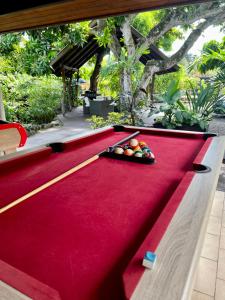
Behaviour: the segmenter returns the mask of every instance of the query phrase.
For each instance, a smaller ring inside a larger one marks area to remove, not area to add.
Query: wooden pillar
[[[4,106],[3,101],[3,99],[1,87],[0,85],[0,120],[1,120],[5,121],[6,119]]]
[[[66,111],[66,104],[67,100],[66,102],[67,96],[67,88],[66,83],[65,70],[63,66],[61,70],[63,85],[63,97],[61,99],[61,110],[63,115],[65,115]]]
[[[78,100],[79,86],[79,76],[80,78],[79,73],[79,69],[76,74],[76,82],[74,90],[74,96],[76,105],[75,106],[79,105],[78,104]]]
[[[72,101],[72,75],[71,73],[67,80],[67,91],[68,107],[69,111],[72,111],[73,104]]]

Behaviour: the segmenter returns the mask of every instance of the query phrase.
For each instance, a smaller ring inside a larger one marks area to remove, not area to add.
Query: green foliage
[[[15,69],[13,65],[11,60],[7,58],[5,58],[1,56],[0,57],[0,73],[13,73],[11,72],[15,71]]]
[[[74,24],[64,25],[53,27],[47,27],[43,29],[34,30],[18,33],[3,34],[0,38],[0,54],[6,59],[10,60],[15,70],[20,73],[26,73],[35,76],[47,75],[52,73],[50,66],[50,62],[60,50],[68,44],[73,44],[75,43],[81,45],[85,42],[89,33],[89,22],[83,22]]]
[[[179,66],[180,70],[174,73],[170,73],[158,76],[156,76],[155,85],[155,93],[158,94],[165,94],[168,89],[170,84],[172,80],[178,81],[179,85],[179,88],[182,90],[186,90],[190,88],[190,81],[192,85],[193,86],[197,87],[199,83],[199,79],[191,74],[187,72],[186,68],[182,64],[180,65]]]
[[[159,40],[157,44],[158,47],[164,49],[166,51],[171,51],[172,49],[173,44],[176,40],[181,39],[184,37],[183,32],[180,30],[176,28],[174,28],[168,31],[168,32],[164,34],[164,36],[160,39]]]
[[[162,98],[161,100],[167,104],[171,106],[175,105],[180,97],[181,97],[181,93],[179,87],[179,81],[175,80],[172,80],[170,84],[167,91],[166,92],[161,98]]]
[[[163,99],[165,104],[161,106],[160,111],[164,113],[164,116],[157,119],[157,123],[161,123],[163,127],[170,128],[175,128],[184,125],[192,126],[197,125],[203,130],[207,129],[209,121],[212,119],[212,116],[217,103],[222,99],[219,94],[219,89],[214,86],[208,85],[204,85],[202,82],[197,90],[191,85],[191,90],[186,92],[187,102],[181,101],[179,90],[179,85],[177,81],[173,81],[170,86],[168,92],[164,94]]]
[[[167,10],[160,9],[162,10],[158,10],[149,12],[139,13],[134,20],[132,25],[139,31],[142,35],[147,36],[150,30],[159,23],[161,19],[165,16]],[[183,33],[180,29],[174,28],[170,30],[156,43],[158,47],[168,51],[172,50],[172,46],[174,41],[178,39],[182,39],[183,37]]]
[[[204,74],[210,70],[214,70],[220,68],[221,62],[221,61],[224,62],[225,60],[225,53],[224,49],[225,45],[225,37],[221,43],[217,41],[213,40],[209,42],[204,44],[201,56],[195,60],[191,68],[197,67],[197,69],[200,73]]]
[[[201,83],[199,88],[197,91],[193,86],[190,92],[187,91],[186,94],[188,102],[189,108],[194,113],[198,115],[207,121],[211,120],[214,109],[217,102],[221,100],[221,98],[219,94],[219,89],[212,85],[205,85]]]
[[[21,39],[21,35],[17,33],[10,33],[8,34],[1,34],[0,37],[0,55],[9,55],[14,49],[15,45],[19,43]]]
[[[130,120],[127,117],[126,118],[124,113],[120,113],[112,112],[110,113],[109,113],[107,118],[105,119],[102,117],[97,116],[93,115],[90,119],[87,120],[91,122],[91,126],[94,130],[95,129],[111,125],[129,124],[130,124]]]
[[[133,24],[132,24],[142,35],[147,36],[147,35],[151,29],[159,23],[160,19],[164,16],[165,12],[164,10],[156,10],[154,11],[141,13],[137,14],[137,15],[133,21]]]
[[[107,47],[109,43],[110,43],[112,38],[111,35],[111,31],[109,27],[105,27],[102,32],[98,34],[95,38],[98,42],[99,45],[103,47]]]
[[[220,102],[219,100],[215,106],[214,112],[219,115],[224,116],[225,116],[225,99],[221,99]]]
[[[214,84],[218,87],[225,87],[225,60],[222,64],[221,62],[220,68],[217,73],[213,79]]]
[[[1,74],[0,81],[2,87],[4,98],[6,112],[6,116],[8,121],[17,121],[23,123],[30,123],[37,124],[48,123],[52,121],[56,115],[58,109],[59,109],[61,94],[61,84],[59,80],[52,76],[50,77],[45,77],[35,78],[28,75],[16,75],[18,76],[10,75],[6,76]]]

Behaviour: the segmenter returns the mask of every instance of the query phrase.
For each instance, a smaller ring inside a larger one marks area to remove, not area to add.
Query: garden
[[[208,38],[199,54],[191,54],[190,50],[207,29],[216,26],[221,33],[224,29],[224,5],[220,0],[200,4],[159,10],[129,15],[44,28],[15,33],[9,33],[0,36],[0,84],[1,88],[0,107],[0,119],[5,119],[10,122],[21,122],[29,131],[34,125],[38,129],[47,124],[51,124],[60,113],[64,114],[82,104],[81,86],[75,85],[73,94],[69,89],[64,88],[66,82],[72,82],[80,77],[90,85],[86,89],[112,99],[115,103],[115,110],[109,114],[107,118],[93,115],[88,119],[94,129],[112,124],[126,124],[164,128],[207,131],[210,120],[215,116],[224,117],[225,110],[225,37],[219,41]],[[72,68],[69,77],[62,80],[61,75],[57,75],[51,67],[51,63],[64,47],[84,47],[91,37],[98,45],[100,50],[78,69]],[[149,124],[146,119],[155,116],[153,124]]]

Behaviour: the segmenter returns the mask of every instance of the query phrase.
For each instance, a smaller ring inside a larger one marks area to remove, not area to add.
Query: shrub
[[[90,121],[91,125],[92,128],[95,129],[111,125],[129,124],[130,124],[130,120],[127,117],[126,118],[124,113],[120,113],[113,112],[109,113],[107,118],[105,119],[102,117],[101,117],[94,115],[90,118],[87,120]]]
[[[35,80],[31,85],[28,91],[29,93],[28,99],[29,105],[29,113],[34,122],[38,124],[51,122],[55,117],[60,105],[60,100],[62,93],[61,86],[58,80],[56,80],[51,77],[42,77]]]
[[[6,113],[6,117],[8,121],[14,121],[24,123],[30,123],[37,124],[48,123],[52,121],[55,117],[60,106],[60,101],[62,94],[61,82],[57,78],[53,76],[34,77],[27,75],[20,74],[16,75],[0,75],[0,83],[2,84],[2,88],[4,97],[4,101]]]

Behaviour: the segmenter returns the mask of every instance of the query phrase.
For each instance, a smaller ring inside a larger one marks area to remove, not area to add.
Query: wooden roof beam
[[[0,33],[14,31],[19,31],[46,26],[85,20],[106,17],[106,16],[124,14],[150,10],[168,6],[183,5],[202,2],[206,2],[208,0],[134,0],[119,0],[115,1],[107,0],[66,0],[59,2],[46,5],[11,13],[5,14],[0,16]]]

